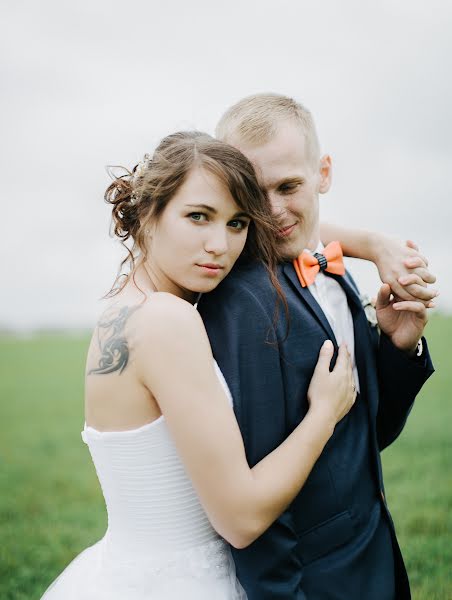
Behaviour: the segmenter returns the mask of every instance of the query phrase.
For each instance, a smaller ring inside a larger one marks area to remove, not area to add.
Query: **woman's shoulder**
[[[109,305],[105,308],[97,322],[97,327],[107,327],[119,330],[127,326],[134,329],[147,330],[151,328],[170,328],[173,323],[194,322],[199,321],[199,316],[195,307],[187,301],[168,292],[154,292],[138,299],[133,297],[125,297],[111,301]]]
[[[190,322],[199,320],[199,316],[195,307],[189,302],[179,297],[167,292],[154,292],[140,305],[137,306],[137,316],[144,326],[150,325],[163,324],[169,325],[175,321],[186,321]]]
[[[110,299],[103,309],[101,317],[106,314],[113,312],[146,312],[149,314],[161,312],[166,310],[170,312],[175,311],[190,313],[196,310],[193,304],[169,292],[154,291],[150,293],[141,293],[121,294]]]
[[[190,342],[193,348],[206,335],[204,325],[195,307],[188,302],[169,293],[159,292],[155,292],[137,302],[132,298],[123,297],[112,301],[105,309],[101,315],[96,326],[89,352],[90,364],[95,360],[98,352],[94,349],[107,348],[112,357],[126,355],[132,357],[139,361],[141,356],[147,359],[160,358],[174,352],[176,347],[184,346]]]
[[[199,313],[191,303],[179,297],[167,292],[153,292],[144,302],[136,305],[136,310],[130,324],[130,329],[131,338],[135,339],[137,344],[143,345],[148,349],[152,346],[153,352],[161,350],[165,347],[172,347],[174,343],[182,345],[190,341],[194,343],[205,335],[205,328]]]

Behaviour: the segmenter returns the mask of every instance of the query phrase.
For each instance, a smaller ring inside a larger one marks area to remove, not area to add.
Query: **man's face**
[[[275,215],[281,223],[280,238],[284,255],[289,259],[295,258],[306,248],[315,249],[319,241],[319,205],[318,194],[328,191],[331,177],[331,161],[329,156],[325,156],[319,161],[312,158],[308,153],[304,134],[296,123],[289,121],[282,121],[274,137],[269,141],[259,146],[239,142],[234,144],[244,153],[253,164],[262,186],[267,192]]]

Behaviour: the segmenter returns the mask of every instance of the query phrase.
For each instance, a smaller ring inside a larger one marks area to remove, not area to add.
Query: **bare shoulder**
[[[97,323],[97,328],[103,330],[107,329],[117,333],[128,330],[129,333],[136,329],[147,331],[155,327],[170,327],[175,321],[179,324],[186,322],[187,324],[201,321],[197,310],[188,302],[172,294],[164,292],[154,292],[146,299],[136,302],[115,302],[110,304],[101,315]]]
[[[109,304],[100,316],[94,330],[88,354],[86,370],[87,375],[106,375],[114,373],[120,374],[126,369],[130,359],[130,345],[128,337],[129,324],[134,315],[141,307],[137,304],[129,304],[115,301]]]
[[[155,334],[164,333],[169,334],[178,327],[191,328],[203,327],[202,320],[198,312],[192,304],[172,294],[164,292],[155,292],[141,305],[139,313],[135,319],[139,322],[142,329],[148,334],[154,332]]]
[[[156,292],[143,304],[136,316],[133,334],[131,336],[135,341],[138,368],[142,374],[146,373],[146,380],[150,381],[151,372],[160,377],[169,364],[174,375],[174,366],[198,361],[211,360],[212,356],[210,345],[202,319],[194,306],[182,299],[168,293]],[[152,362],[153,368],[149,367]]]
[[[187,352],[189,347],[195,348],[204,347],[208,342],[207,334],[201,317],[194,306],[181,298],[165,292],[154,292],[141,306],[139,310],[131,319],[130,337],[134,339],[136,347],[140,347],[147,356],[159,354],[158,360],[166,354],[178,352]]]
[[[156,292],[143,301],[137,302],[112,302],[101,315],[97,323],[88,355],[87,375],[104,375],[114,373],[121,374],[130,363],[131,358],[137,359],[142,352],[153,355],[157,352],[164,352],[164,348],[170,344],[174,349],[174,342],[190,340],[192,344],[206,336],[202,320],[197,311],[190,303],[169,293]]]

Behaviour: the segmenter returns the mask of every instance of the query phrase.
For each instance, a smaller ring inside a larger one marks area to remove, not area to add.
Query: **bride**
[[[115,235],[134,242],[126,260],[130,263],[130,275],[118,278],[111,290],[109,304],[97,323],[88,353],[86,372],[86,422],[82,437],[89,448],[104,495],[108,513],[108,530],[99,542],[82,552],[44,593],[43,600],[145,600],[149,599],[236,600],[246,596],[237,580],[228,544],[241,548],[255,541],[297,495],[337,424],[352,406],[356,396],[347,348],[341,346],[334,370],[328,370],[334,349],[329,341],[322,347],[308,393],[310,407],[306,417],[282,444],[253,468],[249,468],[227,385],[213,358],[203,323],[195,308],[198,295],[213,290],[238,261],[262,260],[276,289],[280,310],[286,304],[274,272],[279,253],[269,205],[257,182],[251,163],[237,150],[201,133],[177,133],[164,138],[151,159],[147,156],[133,172],[116,178],[106,192],[106,199],[112,206]]]

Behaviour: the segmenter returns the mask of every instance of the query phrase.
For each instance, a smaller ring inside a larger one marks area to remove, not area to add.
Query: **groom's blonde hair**
[[[305,137],[308,156],[316,162],[320,157],[320,148],[317,134],[313,118],[309,110],[294,99],[286,96],[274,93],[261,93],[246,97],[229,108],[220,119],[215,132],[217,138],[232,145],[238,145],[242,142],[252,145],[264,144],[271,140],[277,131],[278,125],[283,121],[291,120],[299,125]]]

